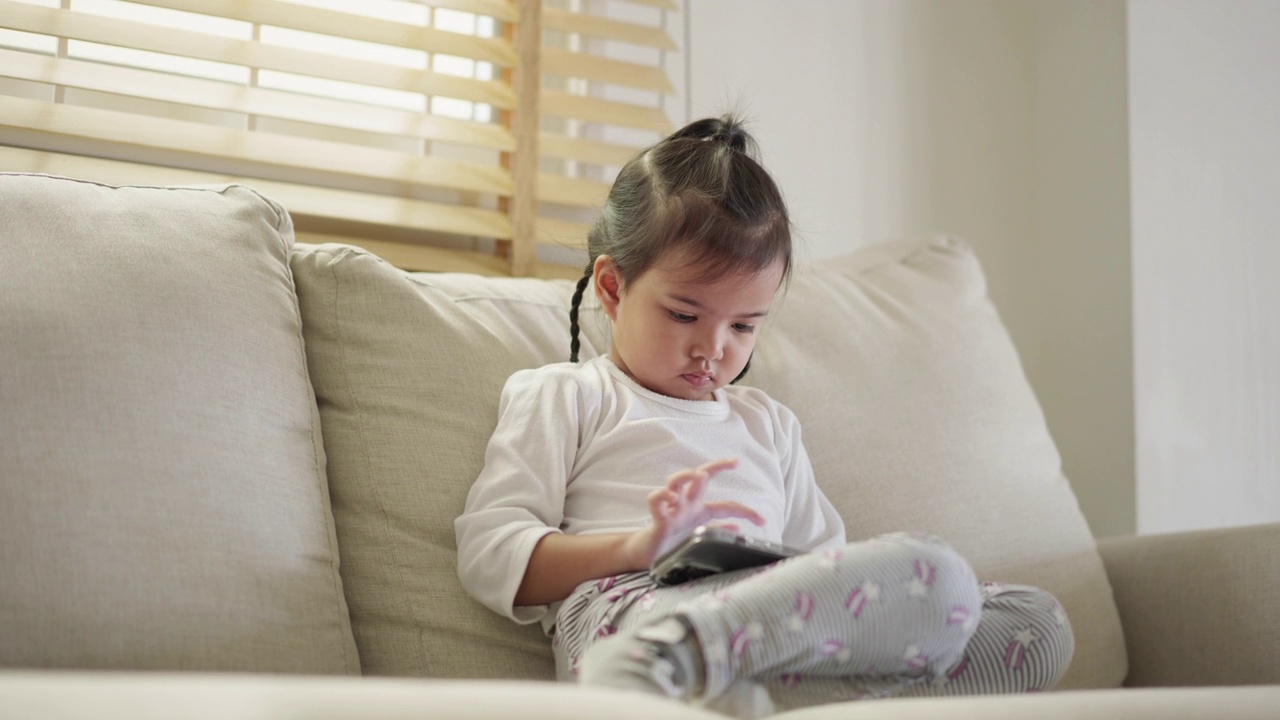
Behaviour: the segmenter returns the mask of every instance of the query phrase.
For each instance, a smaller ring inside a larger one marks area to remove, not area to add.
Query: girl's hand
[[[705,502],[707,484],[714,475],[724,470],[736,467],[738,459],[728,458],[707,463],[698,467],[680,471],[668,477],[665,486],[656,490],[647,497],[653,521],[648,527],[631,535],[623,548],[633,568],[648,568],[654,559],[671,548],[698,526],[722,518],[744,518],[756,525],[763,525],[765,521],[758,513],[742,504],[730,501]],[[723,527],[736,528],[736,523],[714,523]]]
[[[722,518],[743,518],[757,525],[764,525],[764,518],[754,511],[737,502],[705,502],[706,485],[714,474],[737,466],[737,459],[723,459],[675,473],[668,478],[664,486],[649,494],[648,501],[653,520],[645,529],[631,533],[588,535],[546,534],[535,547],[515,599],[515,605],[541,605],[563,600],[582,582],[627,572],[648,570],[655,558],[680,541],[697,526]],[[737,527],[735,523],[715,523],[722,526]]]

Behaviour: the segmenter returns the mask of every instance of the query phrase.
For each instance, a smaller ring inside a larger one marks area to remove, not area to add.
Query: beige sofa
[[[502,382],[512,370],[566,358],[569,282],[404,273],[365,251],[345,245],[295,246],[287,211],[246,187],[142,188],[0,173],[0,668],[0,718],[247,718],[716,717],[707,711],[646,697],[552,683],[551,647],[535,626],[517,627],[468,599],[456,581],[452,521],[479,466]],[[901,529],[925,529],[950,539],[987,579],[1037,584],[1059,596],[1077,632],[1076,659],[1058,691],[1041,695],[836,703],[785,715],[793,718],[1280,717],[1280,525],[1094,543],[1074,498],[1043,418],[969,246],[955,238],[888,243],[800,270],[766,328],[746,382],[765,388],[797,411],[818,476],[855,538]],[[607,346],[598,307],[584,308],[585,358]]]

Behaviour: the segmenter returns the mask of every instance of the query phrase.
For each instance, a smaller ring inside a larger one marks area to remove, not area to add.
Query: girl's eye
[[[696,320],[696,317],[691,315],[681,313],[670,310],[669,314],[672,319],[680,323],[690,323]]]
[[[755,325],[748,324],[742,323],[736,323],[733,327],[737,332],[744,333],[753,333],[755,329]]]

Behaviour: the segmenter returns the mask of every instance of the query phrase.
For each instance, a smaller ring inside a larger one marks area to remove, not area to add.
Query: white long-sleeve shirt
[[[766,518],[761,528],[742,521],[742,532],[805,551],[844,544],[845,532],[840,516],[816,484],[796,416],[761,390],[731,385],[716,392],[712,401],[691,401],[664,396],[641,387],[604,356],[581,364],[562,363],[514,373],[501,392],[498,424],[487,446],[484,468],[469,492],[464,512],[455,520],[459,576],[464,588],[487,607],[522,624],[541,621],[549,631],[556,606],[514,606],[514,599],[536,543],[548,533],[591,534],[636,531],[651,522],[646,497],[674,472],[725,457],[738,457],[738,467],[718,473],[708,485],[707,500],[732,500],[748,506]]]

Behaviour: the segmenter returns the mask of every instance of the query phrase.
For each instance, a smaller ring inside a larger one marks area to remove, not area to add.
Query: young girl
[[[843,523],[816,483],[794,414],[759,390],[730,384],[745,372],[763,320],[791,270],[790,222],[781,196],[771,177],[752,157],[751,139],[737,121],[727,118],[698,120],[641,153],[623,168],[589,237],[590,262],[572,300],[570,362],[517,372],[507,381],[482,471],[456,524],[461,583],[492,610],[523,624],[540,621],[553,639],[559,678],[657,693],[749,718],[794,707],[866,697],[1031,691],[1050,688],[1064,673],[1074,648],[1069,624],[1055,598],[1036,588],[979,583],[966,561],[937,537],[903,533],[847,545]],[[731,524],[746,534],[810,552],[765,568],[727,573],[660,588],[646,573],[653,559],[703,523]],[[578,306],[589,283],[612,326],[609,354],[578,365]]]

